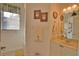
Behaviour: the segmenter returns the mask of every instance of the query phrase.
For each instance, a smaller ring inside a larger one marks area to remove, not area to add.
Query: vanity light
[[[72,8],[73,12],[75,10],[78,10],[77,5],[73,5]]]
[[[68,7],[67,10],[71,10],[71,7]]]
[[[64,12],[67,10],[64,8],[63,11]]]
[[[77,7],[77,5],[73,5],[72,7],[73,9]]]
[[[77,5],[75,4],[73,5],[63,9],[63,12],[66,13],[72,12],[78,10]],[[73,14],[75,14],[74,12]]]

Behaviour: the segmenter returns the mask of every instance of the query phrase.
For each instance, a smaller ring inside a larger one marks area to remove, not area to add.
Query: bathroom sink
[[[78,41],[74,39],[73,39],[68,40],[67,38],[66,43],[66,44],[73,47],[77,47],[78,43]]]
[[[78,44],[78,40],[72,39],[68,39],[64,37],[62,37],[60,38],[52,40],[58,44],[62,45],[66,47],[77,49]]]

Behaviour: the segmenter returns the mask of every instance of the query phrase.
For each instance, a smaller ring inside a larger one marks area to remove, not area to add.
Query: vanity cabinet
[[[76,50],[72,48],[67,47],[63,47],[63,56],[76,56],[77,54],[77,50]]]
[[[53,56],[62,56],[63,55],[62,51],[62,47],[59,47],[61,46],[54,42],[51,42],[50,47],[50,55]]]
[[[76,56],[77,54],[77,50],[75,49],[64,46],[55,42],[51,42],[50,47],[50,55],[53,56]]]

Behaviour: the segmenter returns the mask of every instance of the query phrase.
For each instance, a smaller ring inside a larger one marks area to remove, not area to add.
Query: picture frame
[[[40,21],[43,22],[47,22],[48,20],[48,13],[47,12],[43,12],[41,13],[41,17]]]
[[[53,17],[55,20],[58,16],[58,14],[55,10],[53,13]]]
[[[41,10],[34,10],[34,19],[40,19],[41,15]]]
[[[60,20],[63,21],[64,20],[64,16],[62,15],[60,15]]]

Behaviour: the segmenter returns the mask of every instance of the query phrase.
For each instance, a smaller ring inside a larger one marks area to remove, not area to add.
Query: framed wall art
[[[53,13],[53,17],[55,20],[58,16],[58,14],[55,10]]]
[[[41,17],[40,21],[43,22],[47,22],[48,20],[48,13],[47,12],[43,12],[42,14],[41,12]]]
[[[64,20],[64,16],[62,15],[60,15],[60,20],[63,21]]]
[[[34,19],[40,19],[41,15],[41,10],[34,10]]]

